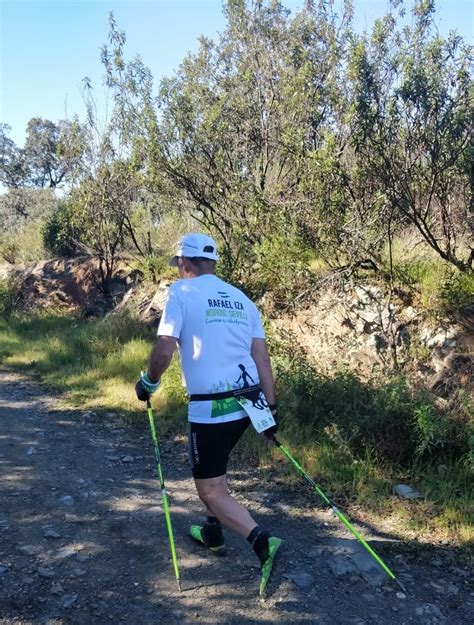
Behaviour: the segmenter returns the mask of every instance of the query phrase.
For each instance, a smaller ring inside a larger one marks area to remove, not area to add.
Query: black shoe
[[[198,542],[209,548],[212,553],[221,556],[225,555],[226,550],[221,526],[210,527],[208,523],[205,526],[193,525],[190,528],[191,537]]]

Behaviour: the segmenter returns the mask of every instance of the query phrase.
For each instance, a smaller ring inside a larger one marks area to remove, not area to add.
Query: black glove
[[[150,398],[150,394],[144,387],[141,380],[140,380],[136,383],[135,388],[135,390],[137,398],[141,401],[145,402],[149,400]]]
[[[145,402],[149,400],[152,394],[159,388],[160,384],[160,379],[156,382],[152,382],[149,378],[148,373],[142,371],[139,381],[135,384],[135,391],[138,399]]]

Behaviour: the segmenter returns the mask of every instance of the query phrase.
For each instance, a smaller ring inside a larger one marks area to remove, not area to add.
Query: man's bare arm
[[[264,393],[268,403],[271,405],[275,404],[275,397],[274,382],[270,358],[265,339],[257,338],[252,339],[251,355],[257,367],[260,381],[260,385]]]
[[[158,336],[156,339],[151,352],[150,358],[150,362],[148,371],[148,375],[151,381],[155,382],[159,380],[168,367],[170,363],[177,344],[177,340],[175,337],[163,336]]]

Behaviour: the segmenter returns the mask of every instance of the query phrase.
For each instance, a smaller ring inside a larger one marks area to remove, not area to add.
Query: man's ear
[[[194,263],[191,261],[194,259],[183,257],[183,266],[186,274],[190,276],[195,276],[199,274],[198,269]]]

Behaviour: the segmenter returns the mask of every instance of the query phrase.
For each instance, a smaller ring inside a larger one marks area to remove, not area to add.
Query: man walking
[[[216,244],[211,237],[200,233],[189,233],[181,239],[176,255],[170,260],[170,265],[177,267],[180,279],[171,285],[151,354],[148,372],[142,374],[136,386],[137,397],[144,402],[158,389],[161,377],[169,365],[174,352],[178,346],[185,383],[190,397],[188,412],[189,428],[189,455],[197,492],[207,511],[207,520],[203,526],[193,525],[190,530],[192,537],[217,554],[224,554],[225,546],[222,525],[234,531],[249,541],[261,563],[260,595],[264,593],[281,540],[258,526],[246,509],[229,494],[226,475],[229,454],[251,422],[258,430],[270,438],[276,431],[276,408],[272,370],[259,313],[254,303],[240,290],[218,278],[214,273],[217,256]]]

